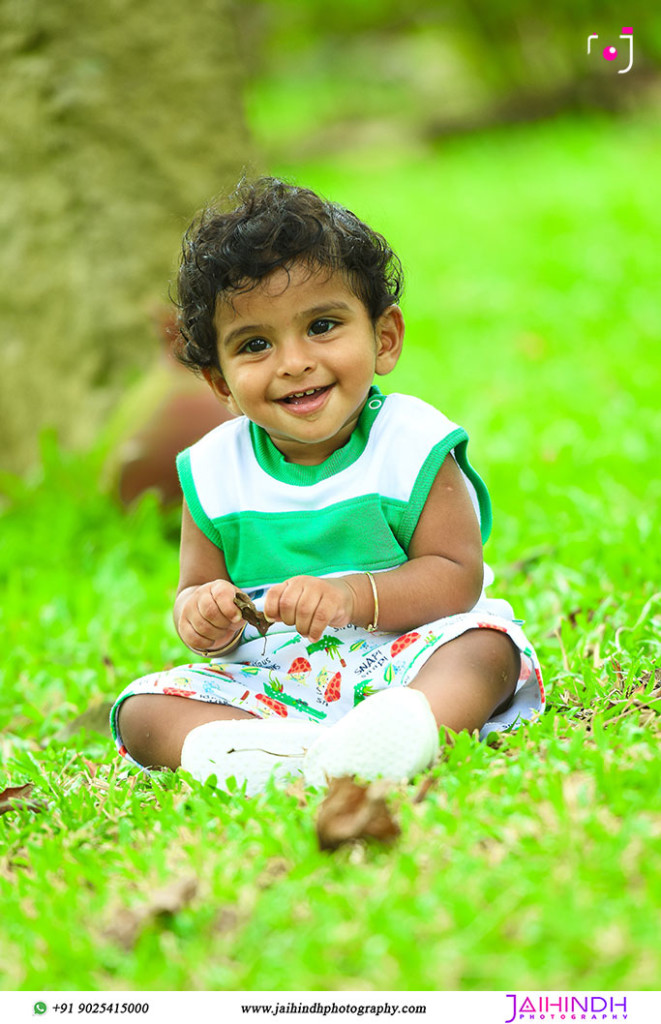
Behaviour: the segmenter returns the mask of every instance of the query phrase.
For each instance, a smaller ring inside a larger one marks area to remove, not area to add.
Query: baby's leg
[[[409,687],[421,690],[427,697],[439,727],[446,726],[455,731],[480,729],[492,716],[494,712],[506,705],[514,693],[520,670],[520,653],[507,635],[497,630],[484,628],[470,630],[438,649],[429,659]]]
[[[155,694],[138,694],[127,698],[121,705],[118,714],[118,728],[124,745],[132,757],[143,766],[175,769],[180,766],[183,742],[190,731],[198,726],[211,722],[238,719],[258,719],[247,712],[227,705],[205,702],[184,697]]]
[[[497,710],[508,703],[514,693],[520,670],[520,653],[506,634],[490,629],[473,629],[451,641],[435,652],[409,687],[390,687],[365,699],[321,735],[309,749],[304,760],[303,769],[306,780],[314,786],[324,785],[324,777],[357,774],[368,779],[384,776],[390,778],[411,778],[432,764],[439,748],[439,732],[444,726],[455,731],[480,729]]]

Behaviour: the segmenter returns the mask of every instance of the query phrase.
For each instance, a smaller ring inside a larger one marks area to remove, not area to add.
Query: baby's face
[[[375,374],[388,373],[394,366],[401,350],[404,327],[400,309],[391,306],[374,324],[361,300],[353,294],[343,276],[325,269],[313,270],[296,263],[289,273],[280,268],[249,292],[233,294],[231,303],[224,299],[218,301],[215,318],[219,363],[223,374],[213,371],[207,377],[221,399],[234,413],[243,414],[265,429],[276,446],[290,462],[320,464],[349,439],[364,406]]]

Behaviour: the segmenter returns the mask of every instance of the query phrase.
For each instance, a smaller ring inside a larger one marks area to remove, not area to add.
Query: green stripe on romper
[[[232,580],[243,588],[262,586],[266,577],[274,583],[283,581],[294,575],[324,575],[337,572],[389,569],[404,563],[414,531],[436,475],[447,454],[454,448],[458,463],[475,487],[479,503],[482,540],[487,541],[491,526],[491,505],[486,487],[466,458],[467,434],[459,427],[429,454],[419,473],[408,502],[384,497],[374,493],[332,504],[323,509],[282,513],[249,511],[227,515],[213,520],[214,533],[222,534],[226,561]],[[356,518],[361,528],[356,530]]]
[[[206,514],[199,500],[193,478],[190,461],[190,449],[187,449],[177,455],[176,460],[176,465],[182,489],[187,506],[195,523],[204,535],[211,539],[222,551],[223,545],[221,537],[213,523]]]
[[[246,588],[261,586],[266,578],[273,583],[283,581],[294,575],[324,575],[332,573],[394,568],[407,560],[406,550],[397,540],[407,508],[406,502],[381,497],[377,494],[369,494],[333,504],[323,509],[282,513],[249,511],[216,518],[212,523],[215,534],[222,533],[224,554],[230,575],[237,586]]]
[[[376,385],[372,385],[365,405],[354,430],[346,444],[332,453],[325,461],[317,465],[304,465],[288,462],[285,457],[274,444],[266,431],[251,421],[249,427],[253,450],[260,466],[268,475],[285,483],[298,486],[308,486],[333,476],[354,463],[362,454],[367,444],[373,424],[386,398]]]
[[[485,484],[470,464],[466,454],[468,436],[464,428],[456,428],[451,434],[433,448],[422,465],[412,491],[400,529],[399,540],[403,547],[407,550],[435,478],[448,453],[453,449],[458,464],[475,488],[479,506],[482,543],[486,543],[491,531],[492,519],[490,498]]]

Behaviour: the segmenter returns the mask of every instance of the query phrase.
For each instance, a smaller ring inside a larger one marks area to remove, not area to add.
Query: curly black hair
[[[175,348],[176,357],[185,365],[197,371],[213,366],[219,369],[214,318],[218,297],[249,291],[277,268],[290,269],[294,262],[304,262],[313,270],[320,268],[343,273],[351,290],[364,304],[373,322],[391,305],[398,301],[404,286],[401,263],[384,238],[343,207],[322,198],[313,191],[270,177],[263,177],[253,181],[243,180],[224,204],[210,206],[194,219],[184,236],[178,278],[179,335]]]

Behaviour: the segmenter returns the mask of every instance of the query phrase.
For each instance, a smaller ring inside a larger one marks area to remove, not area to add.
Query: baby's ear
[[[221,372],[214,366],[202,367],[202,372],[205,379],[220,402],[228,408],[234,415],[241,415],[241,411],[238,407],[230,390]]]
[[[392,371],[396,365],[401,354],[405,330],[404,320],[400,307],[396,305],[390,305],[377,320],[375,326],[377,345],[376,374],[385,375]]]

